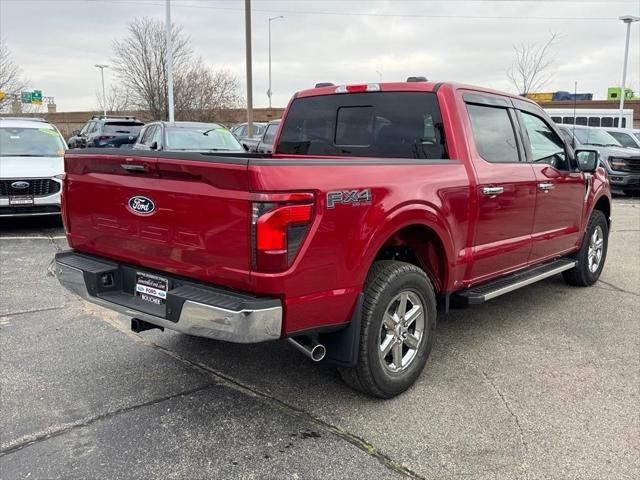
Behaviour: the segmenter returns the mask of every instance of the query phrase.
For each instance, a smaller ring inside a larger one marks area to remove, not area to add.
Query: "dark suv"
[[[134,144],[139,133],[144,123],[131,116],[93,116],[81,129],[73,132],[73,136],[67,141],[69,148],[105,147],[118,148],[120,147],[129,148]]]

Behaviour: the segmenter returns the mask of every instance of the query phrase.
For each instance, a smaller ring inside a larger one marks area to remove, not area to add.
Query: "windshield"
[[[0,127],[0,156],[6,157],[11,156],[22,156],[26,157],[37,156],[63,156],[65,147],[62,139],[59,133],[51,127],[39,128]]]
[[[630,148],[638,148],[638,144],[636,143],[631,135],[623,132],[609,132],[623,147]]]
[[[139,133],[143,125],[143,124],[127,122],[109,122],[104,125],[103,132],[105,134],[135,135]]]
[[[210,127],[204,126],[196,129],[188,128],[167,127],[166,132],[166,148],[178,150],[205,150],[228,151],[245,151],[239,143],[229,131],[221,127]]]
[[[594,128],[582,129],[584,128],[579,129],[575,128],[575,135],[581,144],[599,146],[622,146],[619,142],[606,131]]]

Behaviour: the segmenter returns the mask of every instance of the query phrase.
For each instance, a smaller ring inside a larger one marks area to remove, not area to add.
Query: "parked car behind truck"
[[[260,153],[272,153],[277,132],[278,132],[280,121],[279,119],[277,120],[273,120],[269,122],[264,130],[259,142],[258,143],[255,148],[255,152]]]
[[[559,127],[561,133],[569,143],[574,144],[576,148],[591,148],[599,152],[601,164],[608,173],[608,178],[612,186],[619,188],[627,195],[632,196],[635,192],[640,191],[640,149],[628,148],[623,147],[617,140],[602,128],[563,126]]]
[[[262,122],[254,122],[252,125],[252,134],[248,135],[248,123],[243,123],[234,125],[229,129],[238,140],[246,151],[255,151],[256,147],[260,140],[268,123]]]
[[[220,124],[196,122],[172,122],[159,121],[146,124],[132,148],[139,150],[173,151],[206,151],[245,152],[243,148],[232,134]]]
[[[64,172],[63,157],[66,145],[62,136],[56,127],[43,119],[26,117],[0,118],[0,217],[20,217],[38,215],[60,215],[60,195],[62,182],[61,178]]]
[[[570,149],[549,118],[533,101],[477,87],[421,81],[411,82],[326,86],[296,93],[284,115],[273,155],[162,152],[90,150],[67,153],[64,204],[65,230],[71,250],[56,254],[56,273],[62,285],[89,301],[131,316],[134,332],[159,327],[223,341],[250,343],[287,338],[312,359],[333,362],[349,385],[370,395],[389,398],[411,387],[423,370],[434,340],[437,303],[446,312],[453,297],[459,303],[478,304],[561,272],[570,285],[589,286],[599,279],[607,253],[611,200],[605,171],[597,165],[597,151]],[[123,169],[122,164],[139,166],[139,170]],[[541,308],[555,308],[551,298]]]
[[[72,137],[68,140],[69,148],[84,148],[93,147],[104,148],[108,147],[115,148],[130,148],[134,143],[144,123],[132,116],[94,116],[79,130],[74,131]]]

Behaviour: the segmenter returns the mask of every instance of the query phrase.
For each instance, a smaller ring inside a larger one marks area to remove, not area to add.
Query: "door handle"
[[[147,169],[146,165],[134,164],[121,164],[120,167],[127,171],[136,172],[145,172],[148,170]]]
[[[504,191],[504,187],[498,186],[496,187],[483,187],[482,190],[483,195],[494,197],[503,193]]]
[[[546,193],[555,188],[555,185],[552,183],[547,182],[543,182],[538,184],[538,188],[542,191]]]

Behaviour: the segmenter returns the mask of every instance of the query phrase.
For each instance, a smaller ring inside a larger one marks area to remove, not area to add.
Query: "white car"
[[[38,215],[60,215],[60,195],[64,170],[64,152],[67,148],[64,139],[56,127],[42,119],[5,117],[0,119],[0,217],[16,217]]]

